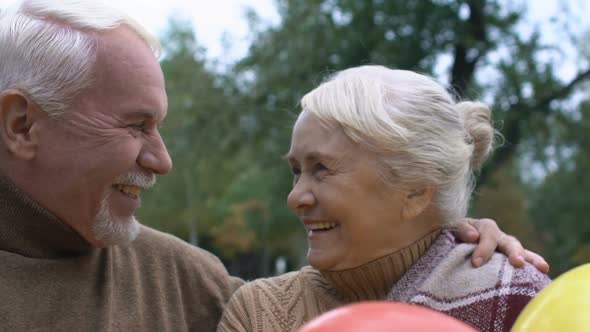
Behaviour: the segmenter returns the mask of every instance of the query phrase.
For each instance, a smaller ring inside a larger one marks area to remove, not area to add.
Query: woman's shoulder
[[[538,291],[545,286],[551,281],[548,276],[539,271],[530,264],[526,262],[524,267],[518,268],[511,265],[507,256],[501,253],[494,253],[487,263],[477,268],[473,267],[471,260],[472,253],[476,249],[474,244],[459,243],[454,246],[445,259],[443,259],[432,273],[440,275],[448,281],[453,280],[465,286],[471,285],[477,287],[491,288],[499,284],[503,284],[515,286],[525,284]]]
[[[247,296],[256,294],[256,298],[262,295],[271,296],[275,296],[278,294],[288,293],[296,291],[302,283],[304,278],[304,275],[302,271],[293,271],[281,275],[270,277],[257,279],[247,282],[237,290],[236,294],[240,293]]]
[[[511,265],[507,256],[501,253],[494,253],[488,262],[477,268],[472,265],[471,258],[477,245],[458,242],[450,231],[443,231],[428,251],[411,270],[409,274],[419,275],[423,278],[417,278],[422,287],[434,289],[439,288],[447,295],[454,290],[460,293],[477,289],[491,289],[500,284],[520,285],[525,284],[533,290],[538,291],[549,283],[550,279],[527,262],[523,268],[517,268]]]
[[[245,283],[235,292],[227,306],[217,331],[240,331],[256,331],[260,330],[271,331],[290,331],[295,326],[300,326],[309,315],[305,311],[310,309],[305,304],[304,298],[306,298],[307,288],[305,284],[305,271],[301,270],[287,273],[279,276],[258,279]]]
[[[501,290],[506,291],[513,291],[533,296],[550,282],[548,276],[540,272],[527,262],[523,268],[517,268],[512,266],[505,255],[501,253],[495,253],[487,263],[477,268],[473,267],[470,259],[475,248],[474,244],[457,243],[433,268],[421,288],[438,289],[447,297],[460,297],[486,290],[492,292]]]
[[[404,276],[394,287],[389,297],[395,300],[408,301],[416,296],[436,302],[457,301],[471,298],[476,299],[494,297],[500,294],[508,295],[512,293],[531,298],[550,282],[548,276],[535,269],[532,265],[528,264],[521,268],[515,268],[509,262],[507,257],[500,253],[495,253],[487,263],[477,268],[472,266],[471,257],[476,245],[455,242],[453,236],[443,232],[427,252]]]
[[[419,272],[425,277],[418,282],[414,281],[406,284],[406,293],[398,291],[392,295],[402,294],[407,296],[405,301],[423,305],[447,313],[484,331],[507,330],[514,322],[516,318],[530,300],[551,281],[548,276],[540,272],[528,263],[523,268],[516,268],[512,266],[505,255],[496,252],[486,264],[476,268],[471,265],[471,255],[474,249],[474,245],[468,244],[454,244],[452,248],[436,263]]]

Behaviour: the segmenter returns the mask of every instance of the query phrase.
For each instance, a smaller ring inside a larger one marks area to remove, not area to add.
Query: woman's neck
[[[431,231],[404,247],[360,266],[342,271],[320,271],[321,274],[336,291],[344,302],[351,302],[369,300],[383,300],[393,285],[426,251],[439,233],[438,229]]]

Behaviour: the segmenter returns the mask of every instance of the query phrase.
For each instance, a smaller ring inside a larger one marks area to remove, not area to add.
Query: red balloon
[[[415,332],[477,332],[477,330],[463,322],[445,314],[417,305],[392,302],[361,302],[341,307],[325,313],[304,325],[298,332]]]

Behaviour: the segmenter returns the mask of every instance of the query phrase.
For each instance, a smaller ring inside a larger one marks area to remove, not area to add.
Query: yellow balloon
[[[531,300],[520,314],[510,332],[546,332],[565,331],[569,332],[590,331],[590,264],[585,264],[569,271],[557,278],[539,293]]]

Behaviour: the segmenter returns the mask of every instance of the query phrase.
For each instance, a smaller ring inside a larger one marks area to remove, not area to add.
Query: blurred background
[[[286,197],[291,187],[291,172],[281,157],[288,150],[291,127],[299,110],[298,99],[334,71],[363,64],[378,64],[430,74],[453,89],[461,98],[482,100],[492,107],[495,126],[506,138],[480,174],[469,216],[494,218],[503,230],[518,237],[527,248],[539,252],[550,262],[552,278],[571,268],[590,261],[590,93],[590,2],[579,0],[558,1],[430,0],[274,0],[158,1],[117,1],[111,3],[126,10],[159,37],[166,52],[161,61],[167,82],[170,109],[162,131],[175,165],[172,174],[159,178],[156,188],[145,194],[139,217],[144,223],[212,251],[222,259],[231,273],[250,279],[297,269],[305,263],[307,239],[296,217],[286,208]]]

